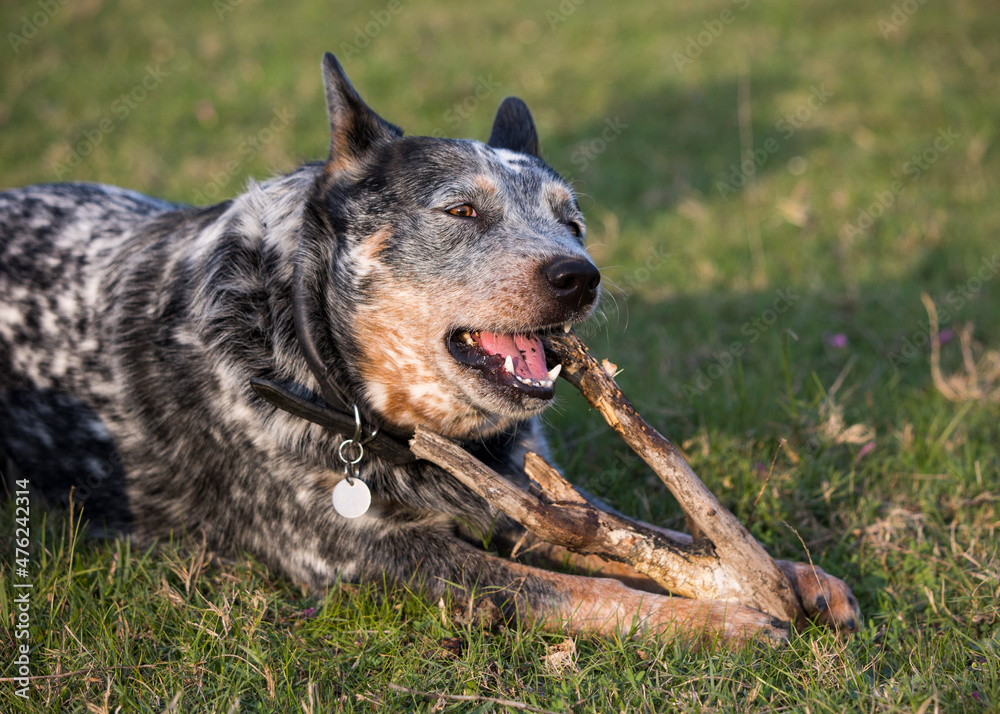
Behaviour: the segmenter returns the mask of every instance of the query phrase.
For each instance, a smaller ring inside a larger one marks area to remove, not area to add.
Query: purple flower
[[[848,341],[846,334],[842,333],[835,333],[835,334],[826,336],[825,341],[828,346],[835,349],[843,349],[847,347]]]
[[[955,335],[951,328],[944,328],[938,333],[937,337],[937,341],[939,345],[943,345],[948,343],[954,339]]]

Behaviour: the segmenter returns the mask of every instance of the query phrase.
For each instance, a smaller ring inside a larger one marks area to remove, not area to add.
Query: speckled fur
[[[330,158],[249,188],[234,200],[203,208],[175,205],[115,187],[81,184],[34,186],[0,193],[0,446],[41,496],[64,503],[72,485],[94,529],[124,531],[143,544],[182,531],[204,538],[221,553],[248,550],[281,572],[318,590],[340,580],[420,584],[434,596],[452,583],[459,588],[508,591],[495,600],[510,610],[513,575],[480,547],[485,533],[511,531],[513,526],[449,475],[426,463],[398,468],[367,458],[361,467],[375,499],[368,515],[349,521],[334,513],[329,493],[343,475],[335,455],[340,437],[273,407],[249,391],[251,376],[316,388],[294,337],[290,296],[293,265],[301,239],[312,308],[323,328],[316,337],[321,354],[363,409],[402,431],[419,424],[467,441],[485,457],[513,476],[526,448],[545,449],[533,418],[545,404],[484,403],[471,395],[443,341],[444,332],[464,324],[514,332],[575,318],[542,296],[538,265],[555,254],[587,255],[566,222],[581,218],[568,186],[537,157],[476,142],[409,137],[353,103],[352,88],[327,60],[333,142]],[[482,221],[463,221],[440,210],[463,201],[479,205]]]
[[[404,136],[363,104],[331,54],[323,63],[331,126],[331,157],[248,189],[231,201],[203,208],[176,205],[115,187],[84,184],[45,185],[0,192],[0,447],[37,494],[57,504],[74,490],[94,531],[127,532],[140,543],[188,532],[222,553],[249,551],[276,570],[319,591],[340,580],[421,587],[430,595],[484,596],[508,614],[580,631],[627,631],[637,617],[656,632],[720,609],[630,590],[617,581],[542,572],[482,549],[489,533],[498,549],[520,536],[519,528],[447,474],[426,462],[399,467],[368,457],[360,466],[374,496],[371,511],[352,521],[337,515],[330,493],[343,474],[336,456],[341,438],[256,398],[248,383],[256,377],[318,390],[295,338],[291,294],[293,263],[302,263],[317,347],[334,377],[366,413],[403,432],[419,424],[464,441],[470,449],[521,484],[524,451],[546,452],[535,418],[548,402],[487,392],[447,352],[444,336],[458,327],[517,333],[586,317],[593,305],[572,310],[552,299],[539,266],[557,256],[584,258],[582,218],[569,186],[537,156],[537,138],[527,110],[517,99],[502,105],[489,143]],[[751,631],[770,628],[768,617],[734,606]],[[456,218],[445,209],[463,203],[477,206],[478,220]]]

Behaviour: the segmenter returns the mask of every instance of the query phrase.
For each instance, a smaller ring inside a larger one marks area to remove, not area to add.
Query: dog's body
[[[488,553],[478,546],[491,535],[498,548],[520,537],[519,527],[438,468],[425,462],[394,463],[369,453],[358,466],[373,495],[371,510],[354,520],[336,513],[329,494],[346,475],[337,450],[344,437],[277,408],[250,389],[251,379],[286,385],[298,396],[318,403],[314,377],[297,331],[296,294],[316,327],[310,336],[332,381],[370,422],[405,435],[419,425],[459,440],[524,486],[523,453],[545,450],[535,419],[553,395],[536,332],[587,318],[596,303],[597,274],[583,249],[582,218],[570,188],[538,158],[534,127],[523,103],[507,100],[499,113],[489,143],[408,137],[367,109],[329,54],[324,63],[332,132],[331,157],[250,189],[232,201],[201,209],[174,205],[117,188],[80,184],[29,187],[0,194],[0,446],[40,495],[55,501],[75,491],[92,526],[127,532],[143,543],[183,531],[202,537],[217,552],[249,551],[273,568],[318,590],[342,581],[419,585],[432,596],[445,591],[489,599],[508,615],[587,632],[627,631],[635,620],[653,631],[709,629],[736,638],[758,631],[781,636],[767,617],[745,608],[675,599],[630,588],[616,580],[551,573]],[[816,586],[798,583],[803,598],[823,599],[832,622],[848,623],[857,605],[841,583],[820,572]]]

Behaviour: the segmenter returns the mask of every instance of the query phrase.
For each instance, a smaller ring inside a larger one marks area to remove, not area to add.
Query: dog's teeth
[[[572,324],[570,322],[566,322],[563,326],[563,329],[565,333],[569,333],[570,332],[572,328]]]
[[[514,368],[512,359],[511,355],[507,355],[504,364],[504,368],[506,372],[513,374],[514,372]]]
[[[554,382],[557,378],[561,372],[562,364],[558,364],[549,371],[547,375],[550,382]]]
[[[463,332],[461,336],[464,342],[468,345],[473,345],[475,344],[469,332]]]

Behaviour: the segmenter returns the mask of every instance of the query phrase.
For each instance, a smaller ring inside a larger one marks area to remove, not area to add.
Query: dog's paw
[[[740,645],[751,642],[762,642],[778,646],[787,644],[790,632],[789,624],[757,610],[733,603],[713,603],[711,609],[721,611],[721,620],[717,620],[717,631],[727,645]],[[711,638],[713,629],[709,628],[707,635]]]
[[[851,590],[844,581],[828,574],[820,568],[809,564],[777,561],[777,563],[788,579],[799,597],[806,613],[811,619],[839,630],[857,632],[861,629],[862,621],[861,612],[857,601]]]
[[[731,601],[695,600],[634,590],[614,579],[564,575],[549,575],[548,580],[560,585],[566,597],[560,598],[561,604],[547,613],[541,613],[550,626],[561,628],[568,625],[570,632],[622,637],[647,635],[685,644],[696,649],[712,645],[738,646],[751,642],[762,642],[778,645],[785,643],[789,636],[789,624],[759,611]]]
[[[757,610],[732,602],[710,602],[668,597],[662,598],[661,605],[645,620],[646,629],[659,636],[684,642],[696,648],[721,644],[730,647],[743,645],[752,642],[761,642],[773,645],[786,645],[789,635],[788,624]]]

